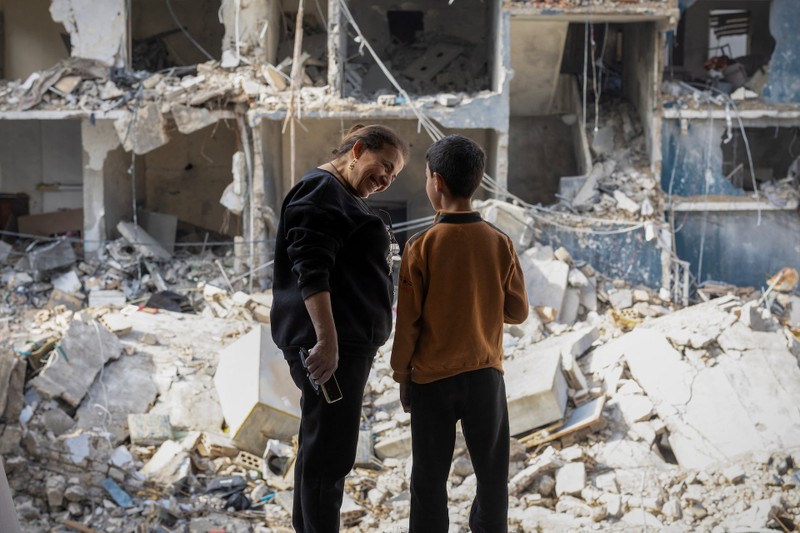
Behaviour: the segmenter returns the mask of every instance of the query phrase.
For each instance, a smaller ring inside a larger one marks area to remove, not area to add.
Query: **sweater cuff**
[[[395,381],[401,384],[409,384],[411,381],[411,374],[409,373],[402,373],[394,371],[392,376]]]
[[[318,293],[325,292],[331,292],[327,278],[319,278],[303,284],[299,287],[303,301]]]

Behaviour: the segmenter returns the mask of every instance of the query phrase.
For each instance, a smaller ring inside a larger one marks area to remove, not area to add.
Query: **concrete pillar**
[[[339,0],[329,0],[328,9],[328,82],[332,96],[343,97],[344,89],[344,68],[346,56],[347,42],[347,29],[348,21],[344,18]]]
[[[131,155],[125,152],[120,145],[119,139],[112,120],[98,120],[93,124],[85,119],[81,125],[83,149],[83,164],[84,170],[83,183],[84,233],[86,253],[93,253],[102,248],[102,242],[112,237],[113,231],[119,221],[132,217],[132,192],[129,172]]]

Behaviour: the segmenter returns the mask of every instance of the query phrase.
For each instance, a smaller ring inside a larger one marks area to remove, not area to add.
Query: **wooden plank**
[[[60,234],[71,231],[83,232],[83,209],[69,209],[55,212],[33,215],[20,216],[18,219],[18,225],[20,233],[27,234],[47,236],[54,234]]]

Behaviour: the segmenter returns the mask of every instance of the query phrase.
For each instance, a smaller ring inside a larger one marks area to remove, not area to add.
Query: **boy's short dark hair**
[[[484,150],[474,141],[461,135],[453,134],[434,142],[426,152],[426,158],[431,174],[435,172],[441,175],[451,194],[456,197],[470,198],[479,186],[484,173],[486,156]]]

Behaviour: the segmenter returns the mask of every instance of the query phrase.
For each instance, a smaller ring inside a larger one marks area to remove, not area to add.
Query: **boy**
[[[486,154],[474,141],[459,135],[450,135],[434,143],[426,153],[426,193],[436,213],[434,225],[411,238],[406,244],[401,263],[396,328],[391,360],[394,379],[400,383],[401,403],[411,415],[413,465],[411,477],[410,533],[448,532],[449,519],[446,484],[454,450],[456,421],[460,420],[477,479],[477,493],[470,512],[469,524],[472,532],[507,532],[509,437],[507,404],[502,369],[503,322],[519,324],[528,317],[528,304],[523,276],[512,240],[471,209],[471,198],[483,176]]]

